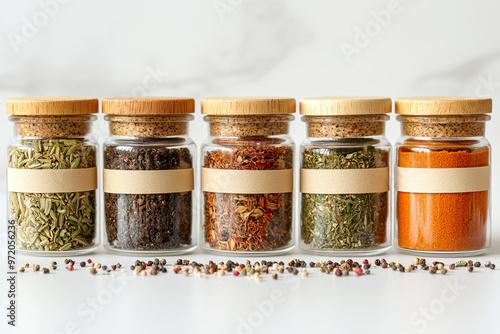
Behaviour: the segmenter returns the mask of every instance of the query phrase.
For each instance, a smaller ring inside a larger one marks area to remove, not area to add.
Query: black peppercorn
[[[474,265],[474,267],[480,267],[481,265],[481,263],[479,262],[475,262]]]
[[[374,263],[376,264],[374,265],[380,266],[381,265],[381,261],[378,259],[376,259]]]
[[[468,265],[468,270],[469,272],[473,272],[474,268],[471,264],[469,267]]]
[[[83,267],[87,266],[86,265],[86,263],[87,262],[84,261],[80,262],[80,266]]]
[[[496,264],[491,263],[489,267],[490,269],[494,270],[496,266],[494,265]]]

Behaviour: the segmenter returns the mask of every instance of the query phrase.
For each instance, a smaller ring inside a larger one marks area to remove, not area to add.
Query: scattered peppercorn
[[[490,269],[494,270],[496,266],[494,265],[496,264],[491,263],[489,267]]]
[[[98,269],[102,268],[101,267],[101,264],[99,263],[95,263],[95,267]]]
[[[311,268],[314,268],[316,265],[312,260],[309,264]]]
[[[34,264],[36,265],[33,265],[33,271],[36,272],[40,270],[40,266],[38,264]]]
[[[426,259],[422,258],[423,259],[419,259],[419,265],[424,266],[426,266]]]
[[[104,265],[101,267],[103,271],[106,271],[107,270],[107,266],[105,265]]]
[[[450,264],[449,267],[450,270],[454,270],[456,267],[456,265],[454,264]]]
[[[19,272],[25,272],[25,267],[23,266],[19,268]]]
[[[412,262],[413,265],[417,265],[420,264],[420,259],[418,258],[414,258]]]
[[[64,264],[67,264],[65,265],[69,264],[69,259],[65,259],[64,262]]]
[[[97,271],[95,267],[91,267],[93,268],[90,268],[90,272],[92,275],[96,275],[97,273]]]
[[[467,266],[467,262],[463,260],[458,261],[456,263],[456,267],[463,267]]]
[[[276,280],[278,279],[278,274],[277,273],[273,273],[272,276],[273,279]]]
[[[304,269],[302,273],[302,277],[308,277],[309,276],[309,272],[308,274],[307,270]]]
[[[411,265],[406,265],[408,266],[404,267],[404,271],[407,272],[411,272],[412,270],[412,269]]]
[[[366,271],[365,269],[365,274],[368,275],[372,272],[368,269]]]
[[[29,263],[26,262],[24,265],[25,268],[29,268],[30,264],[29,266]]]
[[[343,271],[337,268],[334,273],[336,276],[342,276],[343,273],[341,272]]]
[[[376,259],[374,263],[376,264],[374,265],[380,266],[381,265],[381,261],[378,259]]]
[[[443,268],[441,271],[441,275],[442,273],[443,275],[447,273],[447,269]]]
[[[237,270],[233,270],[233,276],[239,276],[240,272]]]
[[[67,269],[69,271],[73,271],[74,267],[72,266],[74,265],[68,264]]]
[[[485,263],[485,267],[489,267],[491,265],[491,261],[486,261]]]
[[[363,271],[360,267],[356,267],[358,268],[354,269],[354,271],[358,276],[362,275]]]
[[[467,263],[468,266],[473,266],[474,262],[471,260],[470,259]]]
[[[88,259],[87,262],[88,264],[92,263],[91,259]]]
[[[479,262],[475,262],[474,265],[474,267],[480,267],[481,265],[481,263]]]
[[[401,272],[405,272],[405,270],[406,272],[405,267],[401,266],[400,268],[399,266],[399,271]],[[411,272],[411,269],[410,270]]]
[[[85,267],[86,266],[86,262],[85,261],[81,261],[83,262],[80,262],[80,267]]]
[[[468,271],[471,272],[473,272],[474,268],[472,265],[469,265],[468,267]]]
[[[47,274],[51,272],[50,271],[48,268],[43,268],[42,270],[43,274]]]
[[[381,268],[387,268],[388,266],[389,265],[385,262],[383,262],[381,266],[383,267]]]

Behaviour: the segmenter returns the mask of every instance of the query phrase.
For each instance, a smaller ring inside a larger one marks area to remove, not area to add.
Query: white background
[[[104,97],[139,95],[195,97],[199,113],[199,99],[205,96],[290,96],[296,98],[335,95],[409,96],[434,95],[500,96],[499,1],[334,1],[322,0],[294,1],[245,0],[151,1],[61,1],[51,0],[29,1],[0,0],[0,116],[0,156],[6,157],[6,146],[13,133],[4,110],[5,98],[35,95],[70,95]],[[376,269],[371,277],[336,279],[315,272],[296,289],[292,279],[256,283],[244,279],[227,277],[202,280],[172,276],[141,278],[127,277],[127,284],[91,319],[77,312],[88,297],[103,297],[109,289],[111,277],[91,277],[86,272],[58,273],[45,276],[29,273],[21,276],[18,286],[18,332],[62,333],[69,322],[75,322],[81,333],[115,330],[126,332],[171,328],[192,332],[236,333],[241,320],[253,319],[254,326],[242,332],[291,332],[340,329],[355,332],[369,331],[406,333],[486,330],[494,325],[499,311],[500,286],[497,272],[486,271],[470,274],[463,271],[437,277],[422,273],[402,274]],[[498,176],[493,171],[493,249],[479,260],[495,259],[500,263],[500,231],[498,203]],[[494,99],[494,114],[486,133],[493,145],[493,166],[500,166],[496,149],[500,140],[499,120]],[[269,312],[260,311],[256,303],[271,299],[273,288],[283,293],[285,302],[274,304]],[[201,115],[191,125],[191,136],[200,144],[207,133]],[[129,264],[132,260],[100,253],[90,256],[110,265],[114,262]],[[290,130],[297,144],[305,137],[304,124],[297,118]],[[387,135],[394,143],[400,126],[392,119],[388,124]],[[96,126],[96,136],[101,142],[108,131],[101,118]],[[408,263],[409,257],[391,252],[384,257]],[[448,283],[456,284],[466,288],[448,296]],[[434,312],[422,324],[421,310],[430,307]],[[201,260],[215,257],[196,254],[189,258]],[[349,55],[342,51],[348,44],[355,52]],[[5,229],[1,229],[2,250],[5,244]],[[0,159],[0,168],[5,171],[6,159]],[[46,267],[51,259],[38,259]],[[5,194],[5,182],[2,176],[0,186]],[[4,269],[6,255],[2,255],[0,263]],[[0,284],[4,297],[7,288]],[[5,204],[0,208],[5,218]],[[6,323],[2,312],[2,327]]]

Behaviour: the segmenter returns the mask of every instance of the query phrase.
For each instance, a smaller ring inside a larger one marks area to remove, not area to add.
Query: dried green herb
[[[11,192],[10,197],[11,215],[15,221],[17,242],[19,249],[28,250],[51,251],[66,251],[82,249],[94,245],[96,229],[95,218],[95,191],[87,191],[85,192],[57,193],[27,193]],[[87,168],[96,167],[96,151],[94,146],[85,145],[81,139],[27,139],[22,141],[20,146],[12,146],[9,151],[9,167],[20,169],[66,169]]]
[[[236,194],[204,192],[204,231],[205,239],[211,248],[222,250],[237,251],[264,251],[282,248],[290,244],[292,236],[293,193],[269,194]],[[229,141],[225,141],[226,148],[206,152],[204,159],[204,167],[220,169],[261,170],[291,169],[293,164],[293,146],[272,146],[275,140],[257,137],[252,140],[242,140],[231,145]]]
[[[386,235],[388,212],[388,192],[383,193],[369,194],[302,194],[302,208],[301,215],[302,221],[301,232],[302,240],[313,249],[336,250],[363,249],[373,247],[386,242]],[[302,157],[302,168],[311,169],[358,169],[388,167],[389,159],[387,150],[379,149],[372,146],[356,147],[323,148],[305,148]]]

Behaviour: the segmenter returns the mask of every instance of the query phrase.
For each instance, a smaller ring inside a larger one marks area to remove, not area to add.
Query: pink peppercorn
[[[233,270],[233,275],[235,276],[237,276],[241,273],[237,270]]]
[[[363,264],[367,264],[370,262],[366,259],[364,259],[363,262]]]
[[[179,267],[174,267],[173,271],[175,271],[173,272],[177,274],[179,271]]]
[[[92,263],[91,259],[89,259],[88,258],[87,263],[91,264],[89,263]]]
[[[362,275],[363,271],[360,267],[358,267],[354,269],[354,271],[358,276],[361,275]]]
[[[74,270],[73,269],[73,267],[71,264],[67,266],[67,270],[70,271]]]

